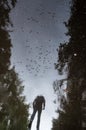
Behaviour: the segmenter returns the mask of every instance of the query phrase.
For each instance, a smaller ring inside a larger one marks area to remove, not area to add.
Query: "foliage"
[[[7,26],[5,25],[9,25],[7,24],[11,23],[9,16],[10,10],[11,12],[12,7],[15,7],[15,5],[17,1],[18,0],[0,0],[0,28],[5,27]]]
[[[0,107],[1,111],[0,112],[0,129],[5,130],[3,129],[7,130],[5,129],[12,130],[27,130],[28,116],[28,110],[29,106],[24,103],[25,101],[25,97],[21,95],[23,91],[24,87],[23,85],[22,87],[22,83],[18,77],[18,75],[15,71],[13,67],[11,70],[7,71],[5,75],[2,76],[4,77],[0,77],[1,78],[0,82],[0,86],[5,89],[1,89],[4,91],[2,96],[0,95],[1,96],[0,99],[0,105],[1,103]],[[3,126],[4,128],[1,127]]]
[[[19,75],[15,72],[15,68],[10,68],[10,62],[11,52],[11,48],[12,46],[10,37],[9,32],[7,29],[7,28],[10,24],[12,26],[11,20],[10,19],[9,14],[12,8],[15,7],[17,0],[0,0],[0,130],[27,130],[28,116],[28,110],[29,106],[26,104],[25,103],[25,98],[22,94],[23,90],[24,90],[24,86],[22,86],[22,83],[18,76]]]
[[[63,74],[65,68],[67,76],[67,78],[66,92],[67,98],[66,102],[61,102],[61,99],[60,101],[61,107],[62,105],[62,111],[60,108],[59,113],[59,118],[54,120],[53,121],[53,126],[52,130],[58,130],[56,129],[63,130],[73,130],[71,129],[78,130],[78,129],[81,130],[83,127],[83,111],[82,113],[83,105],[82,96],[83,94],[86,90],[86,23],[86,1],[84,0],[72,0],[71,10],[71,14],[69,20],[65,24],[68,29],[67,35],[71,36],[70,37],[69,42],[67,43],[60,44],[58,51],[58,60],[56,64],[55,63],[55,67],[59,72],[59,74]],[[57,87],[60,89],[60,91],[63,87],[62,85]],[[86,112],[86,111],[85,111],[84,116]],[[85,123],[86,125],[86,122],[84,122]],[[62,99],[62,96],[61,97]]]
[[[6,28],[10,23],[12,26],[10,19],[9,14],[13,6],[14,8],[16,1],[17,0],[0,0],[0,74],[2,74],[6,72],[10,64],[11,49],[12,46],[11,43],[10,37],[8,31],[7,32]]]

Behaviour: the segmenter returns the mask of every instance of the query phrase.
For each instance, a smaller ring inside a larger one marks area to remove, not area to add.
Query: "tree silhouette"
[[[67,76],[67,80],[66,78],[67,83],[65,93],[66,91],[67,99],[62,102],[62,95],[60,99],[60,104],[62,107],[62,111],[60,108],[59,112],[59,116],[58,119],[53,120],[53,126],[52,130],[57,130],[55,129],[64,130],[72,130],[72,129],[76,130],[80,129],[78,130],[86,129],[86,109],[85,111],[86,103],[86,99],[85,95],[86,91],[86,23],[86,1],[84,0],[72,0],[71,10],[71,14],[69,19],[67,23],[65,23],[65,24],[68,29],[67,35],[71,36],[70,37],[69,42],[67,43],[60,44],[58,51],[58,60],[56,65],[55,63],[55,67],[59,72],[59,74],[62,74],[66,69]],[[63,85],[59,85],[58,87],[61,91],[62,89]],[[84,114],[83,112],[84,110]],[[57,89],[57,86],[56,87]]]
[[[18,130],[20,129],[21,130],[27,130],[28,116],[28,110],[29,106],[25,104],[25,98],[26,97],[22,96],[22,91],[23,93],[24,86],[22,86],[22,82],[21,81],[18,77],[18,74],[16,73],[14,68],[13,68],[6,72],[6,73],[2,79],[0,81],[0,85],[4,88],[3,91],[4,91],[3,94],[5,94],[1,96],[0,101],[1,106],[0,107],[1,107],[0,116],[0,129],[2,130],[6,129],[11,130],[16,130],[14,129]]]
[[[11,44],[10,36],[7,30],[7,27],[10,23],[12,26],[10,19],[9,14],[13,6],[14,8],[15,6],[16,0],[0,0],[0,74],[3,74],[7,71],[10,64],[11,49],[12,45]]]
[[[24,87],[22,84],[21,80],[20,80],[18,75],[15,71],[14,67],[12,68],[10,68],[10,64],[11,48],[12,46],[10,37],[9,32],[7,29],[7,28],[10,24],[12,26],[11,20],[10,19],[9,14],[12,8],[15,7],[17,0],[0,0],[0,130],[27,130],[28,116],[28,107],[30,107],[26,104],[25,103],[25,98],[22,94]]]

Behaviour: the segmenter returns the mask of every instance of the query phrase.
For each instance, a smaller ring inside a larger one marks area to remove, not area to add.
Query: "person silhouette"
[[[30,129],[31,129],[32,123],[34,119],[36,112],[38,112],[37,126],[37,130],[39,130],[40,120],[42,110],[46,109],[45,108],[45,100],[44,96],[40,95],[41,96],[38,96],[34,99],[33,104],[33,112],[31,116],[30,121],[28,127]]]

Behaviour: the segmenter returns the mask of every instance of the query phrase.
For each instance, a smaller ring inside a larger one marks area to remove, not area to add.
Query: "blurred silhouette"
[[[35,116],[36,112],[38,112],[37,126],[37,130],[39,130],[40,120],[42,110],[46,109],[45,108],[45,100],[44,96],[40,95],[41,96],[38,96],[34,99],[33,104],[33,112],[31,116],[30,122],[29,123],[28,128],[31,129],[31,126]]]

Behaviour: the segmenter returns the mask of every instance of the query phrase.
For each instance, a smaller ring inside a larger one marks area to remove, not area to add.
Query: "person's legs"
[[[37,125],[37,130],[39,130],[40,120],[42,110],[38,110],[38,114]]]
[[[35,109],[34,109],[30,119],[30,121],[28,126],[30,129],[35,116],[37,110]]]

